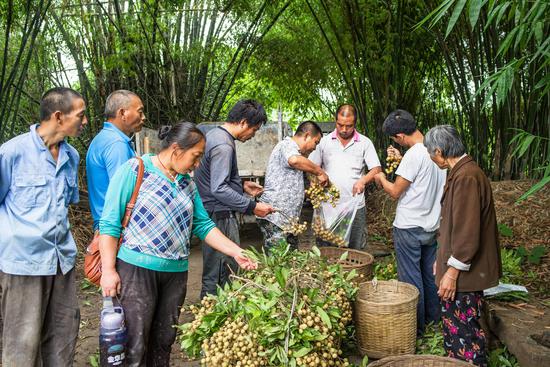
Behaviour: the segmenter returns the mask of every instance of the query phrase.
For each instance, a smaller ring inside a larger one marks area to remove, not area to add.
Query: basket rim
[[[462,360],[457,359],[448,357],[428,354],[424,355],[408,354],[396,356],[390,356],[379,359],[375,361],[368,366],[376,366],[374,367],[383,366],[388,362],[408,361],[412,360],[421,361],[437,361],[453,363],[458,367],[465,366],[463,367],[469,366],[471,367],[472,365]]]
[[[348,264],[344,264],[338,260],[336,262],[337,264],[344,265],[351,267],[360,267],[371,264],[374,262],[374,257],[372,254],[365,251],[358,250],[354,249],[334,247],[330,246],[326,246],[319,248],[319,249],[321,253],[321,256],[327,258],[327,256],[323,254],[323,249],[327,249],[324,251],[334,251],[342,253],[347,252],[356,253],[367,257],[369,260],[363,264],[358,264],[352,265]]]
[[[375,302],[360,298],[359,299],[359,294],[361,290],[364,285],[373,284],[373,280],[368,280],[359,284],[358,285],[359,289],[357,293],[357,297],[355,301],[367,305],[388,305],[395,306],[400,305],[411,302],[419,297],[419,290],[413,285],[403,282],[396,280],[391,280],[387,281],[383,280],[377,280],[377,284],[391,285],[395,284],[406,288],[412,289],[414,294],[412,295],[406,294],[407,297],[395,302]]]

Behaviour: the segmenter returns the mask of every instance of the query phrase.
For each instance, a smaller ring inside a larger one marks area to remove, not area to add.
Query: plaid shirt
[[[194,182],[181,176],[176,187],[172,186],[166,179],[145,170],[141,188],[128,225],[124,231],[122,245],[131,250],[162,258],[176,260],[182,260],[188,257],[189,253],[188,243],[191,236],[191,230],[193,222],[193,200],[196,190]],[[137,173],[138,165],[136,160],[132,160],[132,169]]]
[[[203,241],[215,226],[205,210],[195,185],[189,175],[178,175],[176,183],[170,180],[151,162],[152,155],[147,154],[142,156],[145,170],[142,184],[129,224],[122,234],[123,242],[117,257],[127,263],[157,271],[187,271],[188,267],[189,244],[192,233]],[[133,158],[121,166],[110,181],[103,212],[99,225],[100,233],[117,238],[121,236],[121,221],[136,183],[138,164]]]

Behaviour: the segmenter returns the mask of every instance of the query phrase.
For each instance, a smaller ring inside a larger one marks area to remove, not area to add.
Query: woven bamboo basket
[[[395,281],[374,281],[361,283],[355,303],[355,319],[358,348],[361,354],[377,359],[392,356],[414,353],[416,341],[416,316],[419,293],[416,287],[406,283]]]
[[[460,360],[432,355],[405,355],[399,356],[387,357],[369,364],[368,367],[471,367],[472,365]]]
[[[354,269],[356,270],[358,276],[363,274],[363,281],[372,279],[372,269],[374,258],[371,254],[362,251],[345,248],[331,247],[320,247],[321,256],[326,257],[329,263],[339,263],[345,271],[350,271]],[[340,260],[341,256],[346,252],[348,252],[348,257],[344,260]]]

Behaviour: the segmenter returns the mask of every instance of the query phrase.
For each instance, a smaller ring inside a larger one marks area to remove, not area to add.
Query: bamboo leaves
[[[426,22],[430,22],[430,27],[432,27],[440,21],[445,15],[449,9],[453,4],[456,0],[445,0],[440,3],[440,5],[431,12],[415,26],[414,30],[416,31],[423,26]]]
[[[467,0],[458,0],[455,6],[450,19],[448,23],[447,29],[445,34],[445,38],[448,37],[448,36],[453,29],[459,17],[462,13],[463,8],[466,4]]]
[[[513,148],[512,155],[518,159],[526,157],[527,152],[531,152],[528,158],[535,159],[535,166],[538,162],[537,170],[543,171],[543,176],[541,180],[534,185],[518,199],[519,203],[538,191],[550,182],[550,151],[548,147],[550,139],[543,137],[534,135],[526,131],[519,129],[512,129],[517,132],[510,143]],[[546,157],[541,161],[544,163],[538,163],[539,157],[544,156],[544,148],[546,145]]]
[[[4,17],[0,17],[1,35],[4,39],[0,43],[2,45],[0,57],[2,61],[2,70],[0,74],[0,143],[4,141],[4,137],[12,137],[16,131],[26,130],[28,121],[21,121],[20,111],[22,106],[21,96],[26,96],[24,89],[36,43],[48,10],[51,4],[51,0],[42,0],[34,2],[28,1],[22,3],[8,1],[5,11],[6,15],[4,24]],[[29,98],[27,102],[33,105],[36,99]]]
[[[521,196],[517,201],[520,202],[524,200],[538,191],[550,183],[550,175],[548,174],[547,173],[545,177],[544,177]],[[547,166],[547,168],[550,167],[550,166]]]
[[[480,15],[482,6],[486,3],[487,0],[470,0],[469,3],[469,18],[471,27],[474,28],[476,25]]]

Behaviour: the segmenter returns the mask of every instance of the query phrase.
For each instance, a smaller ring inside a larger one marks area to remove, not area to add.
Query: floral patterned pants
[[[444,347],[449,357],[466,361],[478,366],[487,366],[486,347],[486,339],[485,334],[481,327],[479,322],[483,301],[483,292],[457,292],[454,301],[447,301],[441,300],[441,316],[443,328],[444,343]]]

